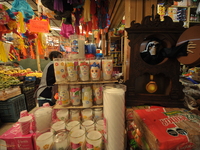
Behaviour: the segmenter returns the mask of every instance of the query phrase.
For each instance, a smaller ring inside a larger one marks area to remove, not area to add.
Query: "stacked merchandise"
[[[185,109],[181,108],[167,108],[155,106],[152,106],[145,109],[140,109],[134,108],[133,115],[134,123],[133,121],[133,126],[136,130],[137,136],[134,136],[138,139],[135,139],[139,142],[137,144],[143,149],[162,150],[171,149],[169,150],[177,149],[181,149],[185,150],[192,149],[199,149],[200,145],[199,143],[200,137],[199,127],[200,123],[200,117]]]

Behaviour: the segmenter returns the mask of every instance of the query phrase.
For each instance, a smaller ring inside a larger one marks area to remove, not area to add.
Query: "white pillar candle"
[[[69,119],[69,110],[67,109],[62,109],[58,111],[57,111],[56,115],[59,120],[63,120],[64,121]]]
[[[62,84],[64,85],[60,84],[58,86],[58,100],[61,102],[62,106],[69,106],[70,104],[70,98],[68,89],[68,85],[66,85]]]
[[[90,86],[83,86],[82,91],[82,99],[83,107],[86,108],[94,106],[93,105],[92,94],[92,90]]]
[[[86,142],[86,148],[89,149],[95,149],[93,148],[100,150],[102,150],[102,134],[98,131],[93,130],[95,131],[90,131],[86,136],[86,140],[87,144]]]
[[[36,138],[36,142],[37,148],[39,150],[50,150],[52,148],[53,140],[53,132],[47,132],[45,133],[44,133],[40,135]]]
[[[103,59],[102,62],[102,68],[103,76],[103,80],[111,80],[112,79],[113,65],[113,60],[111,59]]]
[[[102,84],[93,84],[93,90],[94,100],[94,104],[99,105],[103,104],[103,91]]]
[[[77,63],[79,62],[75,61],[66,61],[67,73],[67,77],[68,81],[77,81],[78,77],[77,79],[77,65],[78,67]]]
[[[69,131],[73,129],[74,130],[80,129],[80,122],[79,121],[75,121],[71,120],[72,121],[68,121],[66,125],[66,129]]]
[[[89,72],[90,70],[89,61],[85,60],[81,61],[80,59],[79,64],[79,76],[81,81],[88,81],[89,79]]]
[[[81,112],[82,119],[83,121],[88,120],[92,120],[93,118],[93,110],[91,109],[83,109]]]
[[[100,80],[101,76],[101,60],[90,60],[90,76],[92,81],[96,81]]]
[[[107,130],[106,128],[107,134],[106,132],[107,143],[105,144],[106,150],[115,150],[120,149],[118,150],[124,149],[124,143],[125,119],[125,94],[126,86],[121,84],[113,84],[111,85],[106,85],[102,87],[104,88],[103,93],[104,107],[103,111],[104,109],[103,115],[104,113],[104,119],[106,120],[106,124]]]
[[[65,60],[60,58],[55,58],[54,61],[54,70],[56,81],[62,81],[66,80],[66,72],[65,67],[66,69],[65,64]]]
[[[74,130],[70,132],[70,141],[71,149],[73,150],[82,149],[80,150],[84,149],[85,145],[84,142],[85,144],[85,130],[83,129],[77,129],[79,130]]]
[[[81,86],[79,85],[70,85],[70,97],[71,103],[73,106],[77,106],[81,104]]]

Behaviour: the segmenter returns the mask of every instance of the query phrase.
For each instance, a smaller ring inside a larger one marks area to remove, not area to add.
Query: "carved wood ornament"
[[[164,58],[159,64],[152,65],[144,61],[141,56],[141,52],[145,49],[145,47],[150,40],[155,38],[159,40],[162,48],[168,48],[175,47],[178,39],[182,33],[186,30],[183,26],[183,22],[174,23],[170,17],[165,16],[164,21],[160,21],[160,16],[156,14],[155,19],[150,16],[145,17],[140,24],[132,21],[130,28],[125,28],[128,33],[129,44],[131,48],[129,80],[126,81],[127,88],[126,97],[126,106],[151,105],[158,105],[166,107],[183,107],[183,97],[184,99],[183,87],[179,81],[180,69],[180,65],[179,61],[175,58]]]

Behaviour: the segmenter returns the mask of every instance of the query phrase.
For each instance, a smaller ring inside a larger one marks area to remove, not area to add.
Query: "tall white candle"
[[[54,70],[56,81],[62,81],[66,80],[66,73],[65,64],[65,60],[60,58],[55,58],[54,61]]]

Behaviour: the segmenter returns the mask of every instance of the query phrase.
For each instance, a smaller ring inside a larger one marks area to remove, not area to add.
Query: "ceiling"
[[[119,27],[119,25],[125,13],[125,4],[124,0],[108,0],[109,2],[109,7],[108,14],[110,17],[110,29],[114,28]],[[38,9],[37,5],[36,0],[27,0],[27,1],[32,8],[36,16],[38,16]],[[54,27],[60,27],[61,23],[61,20],[57,20],[53,18],[51,18],[50,21],[50,25]],[[0,3],[6,5],[9,9],[10,7],[11,9],[13,0],[0,0]],[[52,29],[51,34],[55,36],[59,36],[60,35],[59,33],[60,31],[53,30]]]

